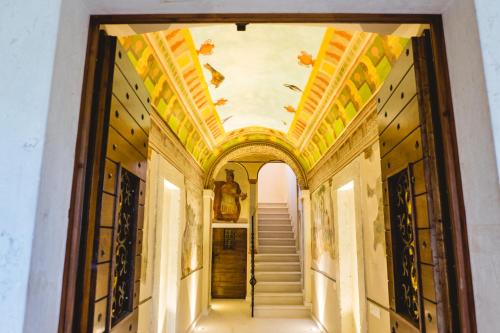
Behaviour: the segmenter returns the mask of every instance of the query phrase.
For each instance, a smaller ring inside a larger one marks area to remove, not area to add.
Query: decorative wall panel
[[[137,331],[137,312],[141,266],[142,236],[147,158],[151,106],[147,91],[121,47],[117,44],[114,59],[113,73],[108,82],[110,89],[103,112],[104,118],[103,131],[105,155],[102,161],[103,172],[100,176],[102,187],[100,191],[99,220],[96,227],[96,236],[99,240],[99,247],[94,260],[97,264],[97,274],[95,280],[95,303],[91,305],[93,316],[93,332],[133,333]]]
[[[334,215],[334,204],[332,198],[332,189],[329,180],[319,187],[312,195],[312,226],[311,235],[312,257],[312,267],[320,271],[334,279],[336,278],[335,261],[337,258],[337,252]]]
[[[182,236],[181,276],[181,280],[186,277],[203,266],[203,227],[201,215],[202,213],[202,195],[201,188],[188,183],[186,190],[187,199],[186,210],[186,222]]]
[[[432,110],[427,103],[429,82],[423,82],[425,73],[417,70],[416,54],[420,53],[418,43],[423,38],[416,38],[408,44],[387,80],[381,88],[377,98],[381,156],[382,178],[384,182],[384,202],[386,214],[386,234],[389,235],[387,263],[390,273],[389,278],[391,313],[391,328],[397,332],[435,331],[436,327],[437,292],[435,278],[439,274],[435,268],[435,254],[432,247],[434,230],[431,221],[434,208],[429,205],[432,201],[433,192],[438,190],[430,185],[427,175],[432,174],[430,154],[433,150],[433,138],[426,135],[432,130],[424,117],[431,117]],[[443,328],[449,325],[443,317],[441,324]]]
[[[394,272],[394,284],[396,303],[396,311],[412,322],[415,326],[419,325],[420,310],[419,307],[419,277],[417,271],[417,246],[415,230],[415,226],[414,201],[411,180],[412,176],[410,167],[388,178],[388,187],[390,212],[392,248]]]
[[[132,311],[133,302],[134,274],[135,245],[136,239],[139,190],[140,179],[124,169],[121,169],[120,186],[120,192],[119,192],[117,220],[115,224],[115,235],[114,254],[115,266],[112,281],[113,281],[112,290],[112,325],[114,325],[121,319]]]

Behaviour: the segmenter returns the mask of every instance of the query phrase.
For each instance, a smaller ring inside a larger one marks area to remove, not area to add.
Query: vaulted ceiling
[[[244,32],[237,31],[233,24],[213,24],[185,27],[173,27],[155,32],[118,37],[149,92],[154,107],[202,168],[207,169],[222,152],[240,143],[257,142],[273,142],[293,153],[306,171],[312,168],[343,132],[350,122],[372,98],[386,77],[408,40],[398,34],[385,35],[366,32],[359,24],[337,26],[256,24],[249,25]],[[389,33],[401,30],[402,26],[391,26]]]

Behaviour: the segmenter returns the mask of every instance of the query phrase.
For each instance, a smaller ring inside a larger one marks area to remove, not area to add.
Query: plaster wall
[[[291,168],[285,163],[266,163],[260,170],[258,174],[258,203],[286,203],[288,207],[288,211],[290,215],[292,227],[295,233],[297,243],[300,236],[299,232],[297,206],[298,202],[297,198],[297,177]]]
[[[260,170],[258,176],[258,203],[287,203],[288,199],[288,189],[287,166],[283,163],[266,163]]]
[[[190,329],[193,328],[202,312],[202,282],[203,270],[198,270],[180,281],[179,300],[178,308],[177,331],[178,333],[190,332]]]
[[[81,91],[89,12],[81,0],[17,1],[2,1],[0,13],[0,42],[3,46],[0,55],[0,124],[2,160],[0,175],[0,321],[5,332],[22,332],[24,323],[24,332],[55,332],[58,324],[62,277],[67,231],[67,222]]]
[[[498,330],[498,312],[494,310],[499,307],[500,291],[500,252],[498,248],[498,239],[500,239],[500,190],[494,146],[492,118],[496,119],[499,111],[492,106],[487,94],[496,94],[486,85],[485,76],[490,79],[490,87],[495,81],[498,86],[497,66],[492,63],[489,55],[483,63],[483,55],[498,52],[498,45],[489,46],[498,36],[498,31],[489,30],[496,25],[489,19],[484,18],[480,25],[484,31],[478,31],[474,5],[471,1],[456,0],[448,7],[443,16],[455,118],[467,224],[478,332],[494,332]],[[490,9],[493,15],[498,5],[490,1],[480,1],[481,19]],[[481,51],[480,36],[482,45],[488,48]],[[500,134],[496,128],[496,136]]]
[[[340,330],[338,322],[348,322],[353,320],[342,315],[342,300],[355,298],[350,296],[356,273],[359,293],[352,305],[360,309],[361,315],[359,321],[361,325],[361,331],[376,332],[389,331],[389,300],[387,284],[387,271],[382,194],[380,160],[379,144],[377,140],[367,149],[361,152],[347,165],[320,185],[312,195],[312,205],[316,206],[316,200],[320,200],[319,191],[326,191],[324,205],[332,200],[332,209],[329,220],[334,219],[334,258],[328,261],[320,260],[326,257],[326,253],[320,253],[318,260],[314,263],[312,308],[314,317],[330,332],[336,332]],[[354,190],[354,214],[345,211],[345,207],[341,204],[344,185],[352,181]],[[340,260],[350,255],[356,257],[354,266],[349,269],[349,262]],[[349,229],[355,236],[354,240],[346,239]],[[326,312],[322,307],[335,310],[340,309],[340,313]],[[354,229],[350,229],[345,226],[346,222],[354,223]],[[334,297],[324,298],[324,293],[334,293]],[[357,272],[349,279],[350,271]],[[350,246],[354,246],[355,256],[351,250]],[[347,327],[342,327],[343,332]]]
[[[68,209],[74,158],[75,138],[78,119],[88,20],[88,14],[212,12],[277,12],[442,13],[443,17],[452,89],[470,246],[479,332],[495,332],[497,319],[495,311],[500,300],[500,256],[495,244],[500,235],[500,191],[498,179],[498,112],[495,113],[498,81],[496,60],[498,56],[497,29],[492,19],[499,5],[494,1],[476,1],[477,11],[476,17],[473,0],[424,0],[405,2],[398,0],[371,1],[327,0],[298,1],[282,0],[275,1],[207,0],[194,5],[190,2],[165,3],[154,0],[132,1],[105,0],[23,1],[3,1],[0,16],[0,42],[8,46],[1,51],[0,88],[0,128],[2,135],[0,146],[3,156],[8,156],[8,163],[2,163],[0,175],[0,320],[8,332],[21,332],[27,303],[26,323],[26,332],[36,331],[54,332],[58,316]],[[31,271],[30,298],[27,298],[29,266]],[[497,155],[495,154],[494,135],[497,139]],[[39,256],[31,260],[32,251]]]
[[[500,81],[498,79],[500,76],[500,34],[497,33],[500,31],[500,2],[493,0],[475,0],[475,5],[480,38],[480,43],[482,50],[483,64],[486,82],[486,88],[488,97],[495,144],[498,173],[500,175]]]
[[[154,149],[149,153],[146,209],[143,236],[143,248],[141,270],[141,281],[139,313],[139,333],[156,332],[186,332],[193,325],[201,313],[202,301],[202,282],[204,270],[201,266],[186,276],[182,276],[182,261],[196,259],[196,253],[191,253],[190,259],[184,258],[188,253],[182,252],[187,220],[187,206],[189,205],[195,213],[195,220],[202,220],[202,177],[196,170],[188,167],[181,172],[166,160],[165,156]],[[151,144],[155,147],[158,143],[169,151],[173,150],[166,140],[158,142],[157,137],[153,135]],[[153,133],[155,135],[157,127],[153,127]],[[178,155],[177,159],[177,163],[182,160]]]
[[[317,323],[327,332],[340,332],[340,309],[338,299],[337,282],[316,271],[312,271],[312,316]]]

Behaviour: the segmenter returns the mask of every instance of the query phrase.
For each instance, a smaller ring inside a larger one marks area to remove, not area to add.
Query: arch
[[[249,156],[261,155],[270,156],[273,160],[283,162],[289,165],[296,175],[301,190],[308,189],[308,184],[305,171],[300,163],[291,151],[277,144],[269,142],[250,142],[236,145],[224,152],[212,163],[208,169],[205,180],[204,185],[205,188],[211,188],[213,184],[213,178],[225,164],[231,161],[236,161],[241,158]]]

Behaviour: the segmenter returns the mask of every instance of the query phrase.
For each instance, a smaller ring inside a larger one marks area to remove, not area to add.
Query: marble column
[[[311,210],[310,190],[302,190],[301,195],[302,204],[303,210],[302,215],[303,213],[303,226],[304,246],[303,250],[304,270],[304,301],[305,305],[311,305],[311,279],[312,275],[311,266]]]
[[[211,228],[212,210],[212,203],[214,198],[214,194],[213,190],[208,189],[204,189],[203,192],[203,264],[204,270],[203,270],[202,293],[202,310],[205,315],[209,312],[211,287],[211,283],[210,279],[211,273],[211,255],[212,251],[211,244],[211,240],[212,232]]]

